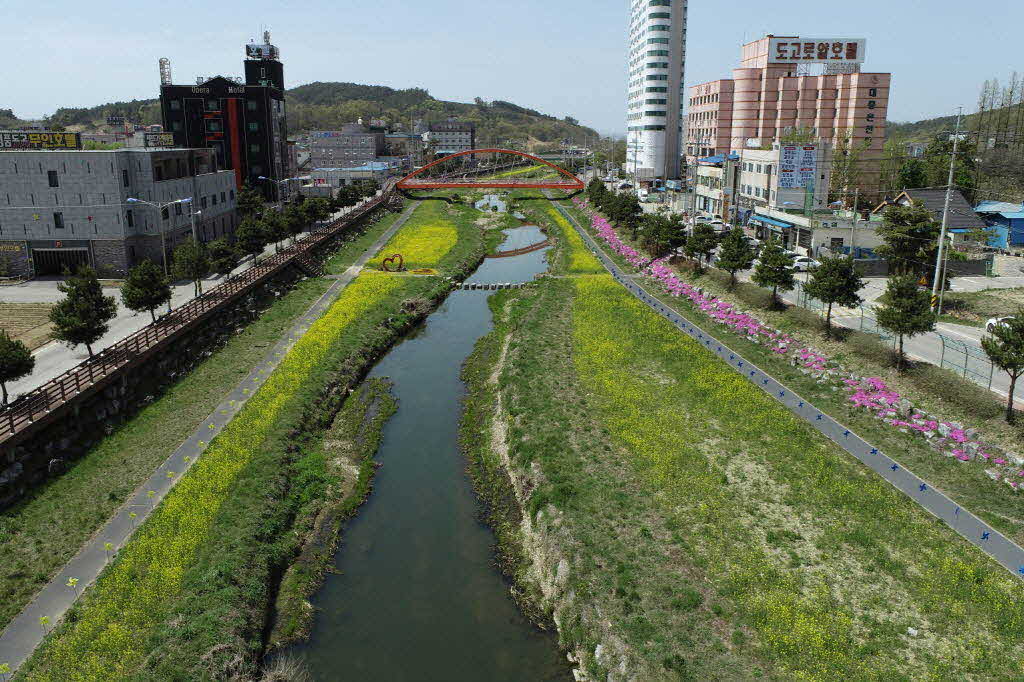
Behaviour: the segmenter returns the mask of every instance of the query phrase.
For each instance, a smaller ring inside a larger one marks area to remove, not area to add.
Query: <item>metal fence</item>
[[[989,358],[979,346],[961,341],[937,332],[930,332],[925,336],[937,338],[941,347],[938,359],[939,366],[948,369],[973,382],[991,389],[996,370]],[[883,340],[892,343],[894,350],[897,342],[896,336],[881,327],[875,317],[871,308],[861,305],[852,310],[852,314],[844,312],[851,309],[833,307],[833,318],[839,317],[849,327],[877,336]],[[807,294],[802,282],[798,281],[794,290],[797,305],[816,312],[824,316],[828,305]],[[859,324],[853,321],[859,317]]]

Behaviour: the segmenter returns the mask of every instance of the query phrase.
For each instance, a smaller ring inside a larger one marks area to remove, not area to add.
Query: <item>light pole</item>
[[[948,175],[938,248],[936,258],[935,273],[933,278],[932,305],[937,314],[941,314],[941,305],[939,301],[940,287],[943,292],[945,288],[945,274],[943,266],[943,260],[948,223],[956,160],[960,136],[960,127],[962,115],[962,106],[958,112]]]
[[[191,213],[191,206],[193,198],[189,197],[172,201],[159,203],[128,197],[125,203],[134,204],[143,204],[151,206],[157,209],[158,213],[158,224],[160,232],[163,267],[165,277],[169,276],[169,272],[166,245],[166,231],[163,225],[163,221],[162,214],[164,209],[175,204],[189,204]],[[194,235],[194,218],[193,220],[193,237]]]

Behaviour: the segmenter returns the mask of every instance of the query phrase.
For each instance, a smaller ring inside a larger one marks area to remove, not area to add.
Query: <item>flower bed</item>
[[[594,255],[588,250],[582,238],[557,209],[549,206],[548,213],[560,231],[566,245],[568,258],[567,271],[571,274],[598,274],[604,272],[604,268]]]
[[[963,463],[973,462],[985,467],[985,472],[993,481],[1005,483],[1011,491],[1019,491],[1024,485],[1024,458],[1004,451],[997,446],[978,437],[978,432],[957,422],[946,420],[916,408],[909,399],[888,387],[881,378],[858,376],[846,371],[837,363],[816,350],[798,343],[792,336],[769,326],[736,306],[709,295],[678,277],[664,258],[652,261],[622,240],[608,220],[592,210],[586,200],[577,197],[572,200],[585,213],[591,215],[591,227],[605,243],[634,267],[660,284],[671,296],[687,298],[714,322],[743,335],[751,342],[768,347],[776,354],[788,357],[791,363],[818,380],[846,391],[851,405],[871,411],[876,418],[904,433],[913,433],[928,440],[929,444],[941,456]]]
[[[406,269],[436,267],[458,242],[458,227],[444,215],[445,207],[439,202],[424,202],[416,211],[410,219],[375,257],[368,262],[367,266],[371,268],[379,268],[384,259],[397,253],[402,254]]]

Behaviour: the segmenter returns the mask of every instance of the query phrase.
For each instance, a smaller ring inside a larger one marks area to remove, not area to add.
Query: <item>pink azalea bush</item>
[[[878,377],[863,378],[849,373],[818,351],[801,345],[792,336],[771,327],[750,314],[740,310],[733,304],[723,301],[680,279],[668,264],[668,258],[651,260],[623,241],[608,220],[591,209],[586,200],[577,197],[572,200],[579,208],[592,217],[592,226],[598,237],[636,269],[658,282],[671,296],[686,298],[713,321],[742,335],[750,341],[767,347],[780,356],[788,355],[791,363],[805,373],[815,377],[821,383],[830,384],[849,393],[848,399],[852,405],[872,412],[876,418],[904,433],[913,434],[926,439],[939,454],[959,462],[974,462],[986,467],[985,472],[992,480],[1005,483],[1014,491],[1024,488],[1024,459],[1011,454],[1002,453],[997,447],[978,439],[975,431],[954,422],[946,421],[914,409],[909,400],[888,386]]]

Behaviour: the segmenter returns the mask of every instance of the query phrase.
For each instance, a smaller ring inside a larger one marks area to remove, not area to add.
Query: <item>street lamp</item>
[[[172,201],[159,203],[128,197],[125,202],[132,204],[143,204],[151,206],[158,210],[158,223],[160,232],[163,267],[165,276],[169,276],[169,272],[166,247],[166,231],[163,225],[162,213],[164,209],[175,204],[189,204],[191,213],[191,205],[193,201],[192,197],[185,198]],[[194,217],[193,219],[193,239],[195,237]]]

